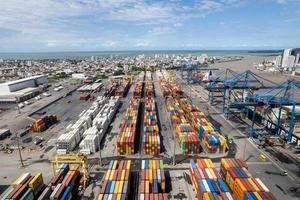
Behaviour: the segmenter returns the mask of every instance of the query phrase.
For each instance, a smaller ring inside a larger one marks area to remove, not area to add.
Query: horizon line
[[[124,50],[70,50],[50,51],[18,51],[0,52],[0,54],[11,54],[15,53],[16,54],[39,53],[84,53],[103,52],[146,52],[165,51],[175,51],[173,52],[180,51],[194,51],[192,52],[199,51],[281,51],[285,48],[263,48],[265,49],[259,48],[251,48],[247,49],[229,48],[224,49],[220,48],[212,49],[208,48],[206,49],[140,49],[132,50],[134,49]]]

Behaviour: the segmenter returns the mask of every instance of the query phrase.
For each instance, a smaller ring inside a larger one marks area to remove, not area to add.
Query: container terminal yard
[[[47,92],[52,95],[44,95],[41,100],[32,103],[19,110],[12,110],[1,114],[1,123],[5,124],[1,133],[5,137],[1,140],[0,165],[0,199],[22,200],[33,199],[108,199],[126,199],[155,200],[178,199],[225,200],[300,199],[299,155],[300,137],[299,120],[300,88],[297,81],[289,80],[279,83],[268,80],[250,71],[236,72],[229,69],[197,68],[175,67],[171,69],[151,68],[118,77],[109,77],[94,85],[80,84],[70,84],[66,79],[58,85],[49,87]],[[6,137],[4,129],[9,127],[11,134]]]

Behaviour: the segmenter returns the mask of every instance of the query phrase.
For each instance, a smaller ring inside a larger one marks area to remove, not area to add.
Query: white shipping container
[[[54,197],[57,192],[59,189],[61,185],[60,182],[54,189],[50,196],[50,200],[54,200]]]
[[[260,185],[264,190],[265,192],[269,192],[269,190],[265,185],[259,178],[255,178],[255,179]]]
[[[84,148],[80,150],[80,153],[87,155],[90,155],[91,153],[90,149],[84,149]]]

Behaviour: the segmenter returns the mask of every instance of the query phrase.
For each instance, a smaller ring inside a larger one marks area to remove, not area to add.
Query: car
[[[19,103],[18,106],[20,108],[22,108],[26,106],[22,103]]]
[[[35,136],[34,140],[34,144],[37,145],[38,145],[45,140],[44,139],[44,138],[40,136]]]
[[[45,92],[42,94],[46,97],[52,96],[51,95],[51,94],[46,92]]]
[[[32,103],[29,101],[24,101],[25,106],[26,105],[30,105]]]

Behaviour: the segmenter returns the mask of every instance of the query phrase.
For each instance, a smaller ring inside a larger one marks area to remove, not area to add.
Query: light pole
[[[19,138],[18,134],[16,132],[15,137],[17,141],[17,145],[20,159],[21,165],[23,168],[25,166],[23,162],[21,151],[20,147]]]
[[[19,103],[19,99],[16,95],[15,100],[16,98],[16,104],[18,109],[18,113],[21,114],[20,108],[18,104]]]
[[[175,148],[176,148],[176,141],[175,140],[177,140],[175,139],[175,136],[173,132],[173,141],[174,141],[174,148],[173,148],[173,166],[175,166],[176,163],[176,159],[175,159]],[[171,128],[171,127],[170,127]],[[172,129],[171,130],[172,130]]]
[[[247,143],[247,138],[245,138],[245,141],[243,155],[243,160],[245,160],[245,156]]]
[[[101,146],[100,135],[98,131],[98,138],[99,152],[99,164],[101,168],[102,166],[102,159],[101,150]]]

